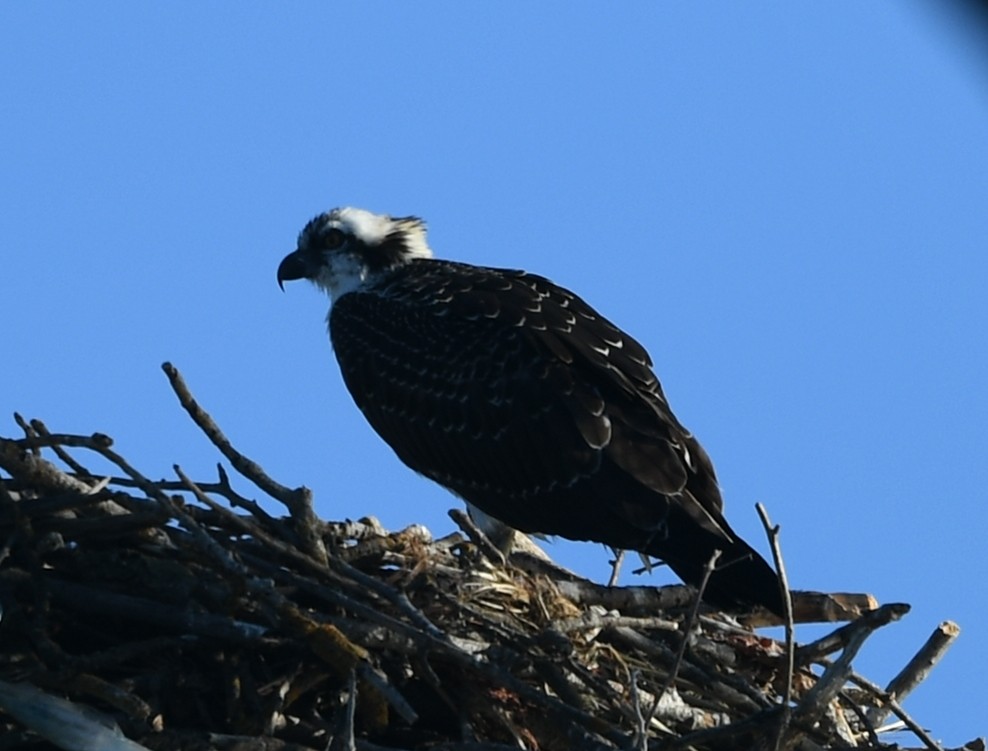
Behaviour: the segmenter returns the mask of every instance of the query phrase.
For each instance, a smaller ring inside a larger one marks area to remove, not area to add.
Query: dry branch
[[[305,487],[291,489],[270,478],[259,465],[235,449],[230,441],[206,411],[202,409],[192,395],[180,373],[171,363],[167,362],[161,366],[181,404],[193,420],[227,459],[236,470],[270,496],[284,504],[289,510],[295,523],[296,531],[300,536],[303,549],[320,560],[325,560],[326,552],[317,529],[317,519],[312,504],[311,492]]]
[[[309,749],[502,751],[506,749],[657,749],[790,748],[888,748],[874,726],[891,711],[929,748],[937,748],[897,702],[925,676],[950,641],[950,629],[923,649],[886,691],[854,674],[851,661],[871,632],[905,614],[906,606],[875,607],[869,596],[794,593],[794,620],[857,618],[824,638],[795,650],[795,667],[787,667],[787,646],[704,606],[687,587],[606,587],[581,579],[536,553],[514,550],[506,561],[469,523],[458,519],[467,534],[435,540],[421,526],[389,534],[373,521],[326,523],[314,516],[308,491],[280,485],[240,453],[196,402],[176,369],[164,368],[183,406],[233,466],[262,492],[290,509],[287,520],[270,514],[271,504],[234,489],[222,467],[218,482],[196,482],[175,465],[176,478],[154,482],[116,452],[108,436],[54,434],[38,421],[17,420],[25,437],[0,439],[0,749],[51,749],[38,739],[88,728],[122,748],[305,751]],[[87,452],[104,458],[120,469],[121,477],[97,477],[86,468]],[[813,663],[826,665],[819,677],[809,670]],[[29,706],[50,707],[50,713],[25,711]],[[72,739],[62,748],[86,748]]]
[[[950,621],[945,621],[936,628],[927,641],[897,676],[892,679],[885,689],[890,698],[900,702],[925,679],[960,634],[960,626]],[[868,719],[874,724],[880,724],[892,710],[891,706],[874,708],[869,712]]]

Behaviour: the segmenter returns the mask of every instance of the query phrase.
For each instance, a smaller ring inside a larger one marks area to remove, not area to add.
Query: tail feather
[[[702,583],[707,565],[716,549],[721,553],[704,589],[703,598],[709,604],[728,610],[744,610],[756,605],[762,606],[779,616],[783,615],[782,595],[777,574],[761,555],[731,530],[727,529],[734,539],[728,540],[711,533],[693,523],[685,522],[679,530],[674,523],[665,537],[653,541],[644,552],[663,559],[682,580],[698,588]]]

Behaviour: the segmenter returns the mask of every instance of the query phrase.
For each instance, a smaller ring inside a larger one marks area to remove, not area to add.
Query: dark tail
[[[662,539],[655,539],[645,552],[663,559],[682,580],[695,587],[699,587],[703,579],[706,567],[715,550],[722,550],[704,590],[703,600],[709,604],[730,611],[748,610],[757,604],[782,617],[783,613],[782,597],[776,572],[758,553],[728,527],[727,531],[734,539],[729,541],[703,528],[685,515],[678,520],[670,519],[668,534]]]

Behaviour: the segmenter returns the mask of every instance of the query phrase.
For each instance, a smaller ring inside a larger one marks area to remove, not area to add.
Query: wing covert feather
[[[656,495],[648,495],[655,507],[642,508],[641,493],[597,501],[630,524],[659,523],[672,496],[706,528],[720,536],[720,497],[710,460],[670,411],[645,349],[574,295],[538,276],[512,271],[492,270],[446,262],[431,261],[409,268],[372,291],[348,293],[335,302],[330,314],[330,332],[347,387],[370,423],[406,464],[470,500],[497,497],[499,519],[526,531],[564,532],[543,527],[551,514],[538,508],[538,499],[563,489],[595,485],[591,480],[604,464],[619,468]]]

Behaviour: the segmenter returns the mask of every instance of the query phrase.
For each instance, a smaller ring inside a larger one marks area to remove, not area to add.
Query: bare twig
[[[15,421],[24,433],[26,438],[30,439],[36,436],[36,432],[19,412],[15,412],[13,416]],[[36,449],[34,453],[37,453]]]
[[[960,634],[960,626],[950,621],[945,621],[938,626],[920,649],[899,674],[892,679],[886,688],[886,693],[896,701],[901,701],[926,678]],[[885,719],[891,710],[889,706],[873,708],[868,714],[870,721],[877,725]]]
[[[61,748],[105,749],[109,751],[148,751],[147,748],[124,737],[114,723],[91,708],[82,706],[28,684],[0,681],[0,707],[39,735],[50,740]]]
[[[345,705],[341,709],[337,730],[328,747],[328,751],[356,751],[355,732],[355,717],[357,701],[357,690],[356,671],[351,669],[348,680]]]
[[[785,666],[783,692],[781,703],[782,707],[779,724],[775,740],[775,749],[782,748],[791,712],[792,686],[795,663],[795,648],[793,614],[793,606],[779,540],[780,527],[771,523],[766,508],[760,503],[756,503],[756,510],[761,520],[770,544],[777,573],[785,623]]]
[[[839,628],[821,638],[797,648],[795,655],[796,664],[801,666],[820,661],[824,656],[845,648],[862,626],[858,624],[872,622],[864,619],[872,618],[879,608],[876,608],[853,622]],[[908,612],[910,606],[903,604],[892,604],[884,607],[892,607],[902,610],[896,619]]]
[[[631,586],[627,587],[610,587],[597,584],[587,579],[557,581],[556,585],[566,597],[583,606],[595,605],[609,609],[618,610],[629,615],[650,615],[660,611],[684,611],[694,603],[694,591],[683,585],[674,585],[659,587]]]
[[[307,552],[319,560],[326,560],[327,555],[318,531],[317,519],[312,506],[311,492],[305,487],[291,489],[275,481],[267,475],[259,465],[235,449],[229,440],[210,416],[193,397],[179,371],[167,361],[162,367],[181,404],[208,438],[230,462],[235,469],[269,495],[284,504],[289,510],[296,524],[296,529]]]
[[[697,589],[693,605],[682,625],[682,637],[672,669],[656,696],[656,707],[663,696],[673,685],[683,661],[692,630],[697,620],[700,604],[710,577],[716,568],[717,562],[722,552],[719,548],[712,553],[704,568],[703,576]]]
[[[634,744],[638,751],[647,751],[648,741],[648,726],[657,707],[659,699],[655,699],[647,716],[643,711],[641,697],[638,685],[640,670],[633,669],[629,676],[630,699],[636,723]]]
[[[501,567],[506,566],[507,560],[505,555],[487,536],[466,512],[460,509],[450,509],[448,515],[460,528],[478,548],[488,560]]]
[[[904,616],[909,610],[909,606],[902,604],[891,604],[883,606],[846,627],[847,631],[846,644],[841,655],[829,665],[813,687],[806,693],[793,712],[793,719],[802,723],[810,723],[821,714],[841,689],[851,673],[851,662],[867,638],[877,629]]]
[[[617,586],[623,561],[627,551],[618,549],[613,549],[614,558],[611,564],[612,568],[608,583],[609,588]]]
[[[658,617],[634,617],[592,612],[587,612],[576,618],[562,620],[555,622],[555,628],[563,633],[571,633],[581,631],[606,628],[621,627],[633,628],[642,630],[651,629],[674,632],[679,630],[679,624],[674,620]]]
[[[0,466],[23,482],[32,486],[60,492],[71,492],[85,495],[90,493],[90,485],[64,472],[53,464],[35,453],[24,451],[24,445],[36,445],[33,440],[28,444],[24,441],[0,438]],[[110,441],[108,437],[95,433],[89,440],[93,442]],[[66,441],[64,445],[73,445]],[[42,438],[38,443],[44,443]]]
[[[60,443],[55,442],[51,444],[52,449],[61,461],[69,467],[81,478],[92,477],[91,473],[79,463],[67,452],[64,449]],[[37,419],[32,419],[30,424],[38,436],[45,437],[50,437],[50,433],[42,421]]]
[[[237,642],[253,642],[265,632],[264,627],[254,624],[236,621],[226,616],[198,612],[160,603],[154,600],[102,590],[84,585],[48,577],[43,584],[54,600],[76,612],[98,616],[128,619],[139,622],[152,623],[170,632],[200,635]],[[38,582],[25,572],[11,571],[4,575],[8,581],[37,586]]]
[[[876,684],[852,671],[848,677],[849,681],[870,693],[881,705],[887,707],[890,713],[895,715],[930,751],[944,751],[941,745],[931,738],[922,726],[914,720],[889,693]]]

